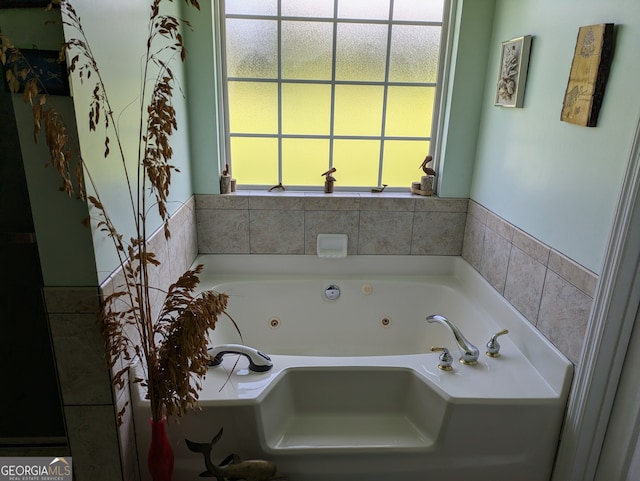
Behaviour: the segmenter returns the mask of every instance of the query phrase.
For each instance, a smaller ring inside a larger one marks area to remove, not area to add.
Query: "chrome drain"
[[[327,299],[330,300],[334,300],[338,299],[339,296],[340,298],[340,289],[338,285],[332,284],[325,288],[324,294]]]

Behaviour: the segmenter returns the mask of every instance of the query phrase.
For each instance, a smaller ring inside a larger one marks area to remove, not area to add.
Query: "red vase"
[[[166,418],[164,417],[159,421],[154,421],[150,418],[151,430],[151,441],[148,456],[148,468],[153,481],[171,481],[174,464],[174,455],[166,433]]]

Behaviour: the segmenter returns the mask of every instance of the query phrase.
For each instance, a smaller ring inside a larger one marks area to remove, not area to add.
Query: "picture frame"
[[[522,108],[524,103],[524,97],[532,39],[532,35],[526,35],[501,42],[498,76],[498,81],[496,87],[496,92],[494,105],[502,107]]]
[[[46,8],[50,4],[50,0],[0,0],[0,9],[17,8]]]
[[[579,27],[575,49],[563,102],[560,120],[580,126],[593,127],[597,126],[598,115],[601,107],[613,57],[614,31],[614,24],[608,23]]]
[[[59,52],[55,51],[34,49],[19,49],[29,66],[38,76],[42,84],[44,92],[49,95],[66,96],[70,96],[70,90],[68,74],[66,62],[58,62]],[[17,78],[20,83],[18,93],[23,92],[25,83],[29,78],[24,79],[19,76]],[[8,61],[4,68],[8,70],[14,68],[14,62]],[[20,70],[21,64],[16,66]],[[2,75],[4,76],[6,81],[6,75]]]

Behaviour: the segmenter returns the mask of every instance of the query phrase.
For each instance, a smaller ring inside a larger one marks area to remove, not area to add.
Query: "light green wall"
[[[542,241],[595,272],[600,271],[637,121],[640,104],[640,91],[637,87],[640,73],[640,3],[636,0],[535,0],[497,0],[491,54],[489,58],[477,153],[471,191],[471,198]],[[618,26],[614,58],[597,128],[582,127],[559,121],[560,114],[579,27],[597,23],[614,23]],[[526,34],[534,35],[523,110],[493,107],[500,42]]]
[[[90,47],[97,61],[121,138],[130,180],[136,193],[138,146],[141,119],[140,96],[142,81],[142,64],[148,33],[150,2],[74,0],[73,5],[79,16]],[[91,247],[80,249],[84,232],[77,239],[70,233],[76,231],[68,224],[86,218],[86,211],[73,221],[67,216],[79,216],[77,212],[59,219],[54,216],[52,206],[58,204],[58,199],[51,200],[44,184],[46,177],[41,178],[37,170],[29,169],[35,179],[29,181],[38,237],[41,244],[41,260],[47,285],[74,285],[95,284],[96,270],[99,282],[103,281],[119,264],[112,242],[94,226],[93,244],[95,263]],[[76,75],[72,82],[74,102],[69,99],[59,100],[65,110],[70,134],[75,137],[74,107],[80,148],[98,192],[113,222],[127,240],[135,235],[133,206],[126,188],[126,181],[114,132],[109,132],[111,155],[104,159],[105,139],[104,123],[95,133],[89,130],[90,103],[96,79],[95,75],[80,82]],[[46,25],[44,21],[59,18],[59,12],[44,13],[42,9],[9,9],[0,12],[0,25],[19,47],[58,50],[64,38],[78,38],[78,33],[66,26],[64,36],[59,24]],[[177,55],[171,69],[177,79],[173,102],[179,128],[172,138],[173,157],[172,162],[181,172],[173,173],[168,208],[173,213],[192,195],[190,153],[185,76]],[[23,152],[28,156],[44,155],[42,146],[33,146],[29,133],[31,129],[27,112],[18,112]],[[62,232],[77,249],[73,264],[55,246],[69,244],[61,240]],[[161,226],[157,210],[151,205],[148,210],[147,235]],[[181,17],[182,3],[163,1],[163,13]],[[51,190],[59,196],[56,185]],[[69,207],[77,211],[79,206]]]
[[[498,215],[599,274],[640,105],[640,91],[636,87],[640,63],[635,47],[640,44],[640,3],[635,0],[563,0],[458,0],[458,32],[448,93],[449,101],[444,131],[439,195],[446,197],[471,197]],[[182,171],[173,178],[172,211],[193,193],[218,193],[219,147],[215,51],[212,4],[204,1],[200,13],[179,4],[167,3],[193,21],[194,32],[186,32],[189,53],[186,78],[176,69],[189,99],[188,104],[177,90],[175,99],[180,129],[174,137],[174,163]],[[129,160],[134,156],[138,129],[137,95],[140,89],[140,60],[146,42],[148,2],[75,0],[102,70],[125,143]],[[560,122],[559,116],[579,26],[610,21],[618,25],[616,52],[597,128],[586,128]],[[116,173],[116,158],[102,159],[104,136],[88,132],[88,101],[76,104],[83,152],[87,156],[101,191],[119,228],[131,235],[131,210],[120,186],[123,178]],[[508,109],[493,106],[500,41],[527,34],[534,36],[524,109]],[[117,265],[110,243],[102,237],[95,237],[95,248],[101,280]],[[0,11],[0,27],[9,15],[25,14],[16,10]],[[92,83],[81,87],[76,84],[74,89],[92,90]],[[152,230],[160,224],[153,213]],[[42,30],[31,28],[34,38]]]
[[[130,180],[136,193],[139,124],[141,116],[140,97],[142,81],[142,60],[145,54],[150,10],[149,2],[133,2],[129,0],[113,0],[97,2],[93,0],[74,0],[73,4],[80,17],[90,45],[98,64],[117,123],[121,138]],[[81,150],[112,220],[125,239],[135,236],[134,213],[129,195],[125,189],[126,181],[119,156],[115,136],[109,132],[111,155],[104,159],[104,129],[99,127],[97,132],[89,132],[89,114],[91,96],[95,83],[93,78],[80,83],[76,75],[73,84]],[[172,138],[173,157],[172,162],[180,171],[172,177],[169,211],[173,212],[192,195],[187,112],[184,73],[177,55],[172,65],[172,70],[177,79],[177,85],[174,91],[173,102],[177,115],[178,129]],[[98,232],[94,237],[96,260],[100,281],[104,280],[119,264],[111,240]],[[152,234],[161,224],[156,208],[151,206],[148,210],[147,234]],[[163,2],[163,12],[180,17],[182,6],[178,3]],[[78,34],[65,26],[65,34],[68,38]],[[154,83],[148,82],[148,88],[152,88]],[[153,80],[153,72],[148,77]]]
[[[635,0],[567,0],[560,2],[549,0],[458,0],[455,37],[440,154],[438,194],[443,197],[470,197],[517,226],[593,271],[599,274],[637,118],[640,92],[635,86],[640,60],[633,47],[640,44],[639,3]],[[617,23],[617,47],[598,127],[586,128],[560,122],[559,117],[579,26],[604,22]],[[189,88],[192,125],[199,126],[192,139],[194,158],[194,185],[196,193],[217,193],[218,164],[214,142],[219,140],[217,119],[208,103],[214,94],[211,59],[215,52],[210,43],[215,36],[210,26],[200,22],[190,39],[198,54],[196,74],[189,73]],[[534,35],[524,109],[494,107],[500,42],[526,34]],[[209,97],[193,94],[211,88]]]
[[[219,185],[220,164],[219,159],[220,148],[219,123],[218,107],[221,101],[218,97],[217,72],[218,65],[216,61],[217,53],[215,10],[211,2],[200,2],[202,10],[186,9],[185,16],[193,26],[184,34],[189,55],[186,65],[187,79],[187,95],[189,99],[189,116],[192,168],[192,181],[195,194],[216,194],[220,192]]]
[[[33,121],[30,109],[28,109],[17,95],[13,102],[18,127],[23,158],[42,269],[44,286],[95,286],[97,281],[96,269],[91,232],[82,222],[88,215],[87,204],[79,199],[72,199],[60,191],[61,180],[52,167],[44,168],[49,155],[43,136],[36,145],[32,137]],[[47,102],[70,121],[69,128],[74,129],[73,105],[71,99],[51,97]]]
[[[49,156],[43,136],[36,145],[33,138],[33,124],[31,108],[22,101],[22,96],[17,94],[12,97],[19,134],[23,159],[42,270],[44,286],[95,286],[97,281],[93,249],[90,230],[82,226],[82,221],[88,214],[86,204],[77,200],[71,200],[58,190],[62,182],[52,168],[43,168]],[[28,49],[33,48],[58,51],[63,40],[62,32],[57,22],[60,18],[58,11],[45,12],[41,9],[0,9],[0,31],[11,38],[16,47]],[[69,97],[51,97],[48,101],[68,120],[70,132],[75,130],[73,103]]]
[[[450,71],[447,86],[442,138],[439,157],[438,195],[442,197],[456,197],[465,198],[469,196],[475,158],[479,123],[482,110],[482,102],[492,28],[495,0],[458,0],[455,6],[455,23],[451,26],[454,36],[451,49]]]

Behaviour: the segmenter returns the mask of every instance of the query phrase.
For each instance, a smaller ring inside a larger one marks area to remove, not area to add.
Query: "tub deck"
[[[197,262],[205,264],[200,286],[229,293],[229,312],[242,329],[242,339],[224,318],[212,334],[212,344],[243,343],[270,355],[274,368],[261,374],[249,370],[246,358],[226,354],[221,365],[209,369],[200,393],[200,411],[190,414],[168,429],[176,450],[176,475],[186,480],[203,470],[202,456],[186,451],[183,439],[206,443],[223,426],[225,435],[214,449],[214,462],[231,453],[274,460],[289,481],[367,481],[443,479],[458,480],[474,479],[548,481],[572,376],[572,364],[460,257],[356,256],[343,259],[322,259],[312,256],[201,256]],[[478,363],[471,367],[457,362],[459,354],[451,333],[441,325],[425,322],[430,313],[447,316],[480,351]],[[149,406],[136,383],[132,395],[141,453],[149,443],[143,422]],[[431,346],[448,346],[454,359],[452,372],[438,369],[438,354],[430,351]],[[506,327],[510,334],[499,337],[501,357],[486,357],[485,344],[492,335]],[[327,284],[339,284],[342,296],[331,302],[322,295]]]

